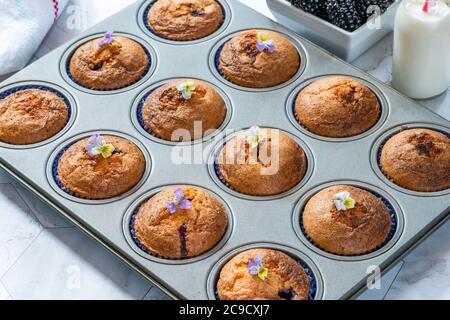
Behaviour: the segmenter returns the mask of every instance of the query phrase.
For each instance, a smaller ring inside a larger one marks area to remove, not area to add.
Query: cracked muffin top
[[[182,186],[167,189],[158,193],[141,205],[136,216],[134,227],[135,234],[140,243],[148,250],[155,255],[163,258],[174,259],[184,259],[198,256],[208,251],[218,244],[226,232],[228,220],[224,205],[207,191],[193,186]]]
[[[248,30],[240,33],[225,44],[220,54],[219,65],[224,77],[228,80],[240,86],[252,88],[266,88],[275,86],[283,83],[291,79],[298,71],[300,64],[300,57],[298,51],[294,45],[283,36],[275,32],[264,30]]]
[[[151,93],[145,101],[142,108],[142,116],[145,127],[154,135],[159,138],[170,141],[190,141],[200,139],[210,130],[217,129],[222,125],[226,115],[226,108],[224,100],[217,91],[204,82],[196,80],[178,79],[161,86]]]
[[[338,138],[351,137],[364,133],[376,124],[381,114],[381,107],[377,97],[368,87],[349,77],[341,76],[330,76],[316,81],[305,88],[298,94],[295,104],[295,111],[297,119],[301,125],[313,133],[327,137]]]
[[[176,41],[186,41],[195,40],[206,37],[218,30],[222,23],[224,16],[222,8],[216,1],[212,0],[158,0],[152,6],[149,11],[147,18],[148,23],[156,34],[164,38]]]
[[[384,243],[388,237],[391,227],[391,218],[388,209],[381,199],[370,192],[356,187],[345,185],[339,185],[324,189],[317,193],[307,202],[303,212],[303,223],[306,233],[315,244],[320,248],[330,253],[347,256],[361,255],[371,252]]]
[[[439,191],[450,188],[450,138],[445,134],[432,130],[422,128],[403,130],[389,139],[383,147],[380,160],[381,168],[385,175],[395,183],[400,186],[414,191],[427,192],[432,192]]]
[[[141,179],[144,173],[146,165],[145,158],[140,149],[133,143],[126,139],[115,136],[103,136],[95,135],[90,138],[86,138],[79,141],[70,146],[63,154],[58,162],[58,177],[62,184],[63,188],[75,196],[82,198],[95,200],[104,199],[108,199],[122,194],[134,187]]]
[[[50,138],[62,130],[68,122],[69,114],[68,108],[63,99],[50,91],[38,89],[26,89],[14,93],[0,100],[0,141],[10,144],[23,145],[37,143]]]
[[[238,254],[225,264],[221,271],[217,285],[217,290],[220,300],[307,300],[310,288],[310,280],[303,268],[299,263],[285,253],[276,250],[259,248],[257,249],[251,249]]]
[[[304,151],[298,143],[281,131],[274,129],[261,129],[257,127],[253,127],[249,130],[240,132],[226,143],[219,155],[218,162],[220,179],[232,189],[241,193],[254,196],[265,196],[276,195],[288,191],[300,182],[305,175],[307,168],[307,159]]]
[[[141,79],[148,67],[148,57],[142,46],[136,42],[128,38],[119,36],[112,36],[112,33],[107,33],[104,38],[95,39],[84,44],[77,49],[73,55],[70,62],[70,72],[75,82],[87,88],[98,90],[112,90],[122,88],[132,84]]]

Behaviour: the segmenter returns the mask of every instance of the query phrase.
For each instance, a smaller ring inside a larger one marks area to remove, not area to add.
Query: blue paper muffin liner
[[[434,128],[427,128],[426,126],[420,127],[408,127],[406,125],[404,129],[400,129],[386,137],[379,146],[377,152],[376,159],[378,167],[385,177],[391,181],[391,179],[384,171],[381,165],[381,157],[382,151],[386,143],[392,138],[396,135],[405,130],[422,128],[435,131],[443,134],[450,138],[450,132],[445,132],[445,131]]]
[[[59,91],[53,88],[41,85],[23,85],[15,87],[14,87],[4,91],[0,93],[0,100],[4,99],[13,94],[20,91],[32,89],[37,89],[50,92],[54,94],[63,100],[66,106],[68,111],[68,115],[66,124],[65,125],[69,122],[72,116],[73,111],[72,110],[72,106],[68,98],[63,94]],[[53,137],[49,137],[50,140]]]
[[[73,143],[66,146],[60,151],[57,154],[53,162],[52,169],[52,174],[55,182],[58,187],[67,194],[72,195],[70,196],[76,197],[82,199],[88,199],[79,196],[75,194],[71,191],[69,189],[65,188],[58,175],[58,169],[59,161],[64,153],[75,143]]]
[[[305,229],[303,221],[303,212],[304,208],[303,207],[300,213],[300,228],[303,234],[309,242],[318,248],[324,251],[338,256],[342,256],[357,257],[375,252],[382,248],[390,242],[394,236],[397,230],[398,222],[397,215],[394,208],[390,202],[382,196],[376,192],[371,190],[359,187],[360,188],[369,192],[376,196],[378,198],[382,200],[382,201],[388,209],[391,220],[391,227],[388,235],[384,242],[373,250],[372,250],[360,255],[341,255],[327,251],[319,246],[310,238]]]
[[[284,252],[286,254],[292,258],[298,263],[299,263],[305,272],[309,279],[310,283],[310,287],[308,295],[308,300],[315,300],[316,295],[317,291],[317,282],[316,278],[314,274],[310,268],[304,261],[299,258],[288,253]],[[215,296],[216,300],[220,300],[219,295],[217,289],[217,285],[218,279],[216,279],[215,284]]]
[[[145,124],[142,113],[142,109],[144,104],[147,99],[153,92],[159,88],[160,87],[156,88],[155,88],[147,92],[139,101],[137,105],[137,119],[141,127],[148,133],[153,136],[157,138],[161,138],[156,135],[148,128],[145,125]]]
[[[217,50],[214,57],[214,60],[216,68],[220,76],[222,76],[225,80],[230,81],[224,75],[224,73],[220,66],[220,57],[223,49],[226,43],[225,43],[221,45]]]
[[[136,234],[135,228],[135,224],[137,216],[138,213],[143,203],[141,203],[134,209],[129,222],[129,228],[131,236],[134,242],[138,248],[147,254],[157,257],[159,257],[149,250],[141,243]]]
[[[151,55],[147,48],[134,39],[130,39],[138,43],[143,49],[147,57],[147,67],[139,79],[124,86],[119,87],[112,89],[101,89],[88,87],[77,81],[75,79],[71,73],[70,68],[70,63],[73,56],[73,55],[78,48],[76,48],[67,60],[66,65],[66,72],[69,78],[76,84],[84,88],[91,90],[103,92],[106,92],[118,90],[131,86],[138,82],[147,75],[150,70],[152,66],[153,61],[152,60]]]
[[[151,26],[148,21],[148,15],[153,5],[158,1],[156,0],[150,3],[144,11],[143,16],[143,22],[146,28],[154,35],[167,40],[179,42],[185,42],[201,40],[202,39],[206,37],[190,40],[174,40],[164,37],[156,32]],[[226,16],[225,15],[225,10],[222,4],[218,1],[216,2],[220,5],[222,12],[222,21],[215,32],[220,29],[223,25],[225,21]]]

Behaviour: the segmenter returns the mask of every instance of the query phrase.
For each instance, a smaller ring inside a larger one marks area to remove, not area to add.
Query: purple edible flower
[[[261,280],[265,280],[267,277],[268,273],[268,269],[263,266],[263,257],[261,256],[255,256],[254,259],[249,261],[248,264],[248,273],[254,276],[258,276]]]
[[[106,44],[111,44],[113,40],[112,38],[113,32],[114,31],[108,31],[104,36],[98,43],[98,44],[100,47]]]
[[[189,200],[185,199],[183,189],[179,188],[177,189],[176,189],[174,193],[174,197],[172,201],[167,202],[166,206],[170,213],[173,214],[175,213],[177,208],[179,208],[185,210],[190,208],[192,204]]]
[[[271,53],[275,52],[276,46],[275,47],[275,42],[271,39],[265,34],[259,33],[257,37],[257,41],[256,46],[257,48],[260,52],[264,52],[266,50],[270,53]]]

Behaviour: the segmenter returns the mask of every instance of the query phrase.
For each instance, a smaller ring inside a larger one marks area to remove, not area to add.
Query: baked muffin
[[[284,253],[276,250],[259,248],[245,251],[238,254],[225,264],[221,271],[217,286],[217,290],[220,300],[307,300],[310,288],[310,280],[303,268],[299,263]]]
[[[205,190],[190,185],[177,188],[170,188],[158,193],[141,205],[136,216],[134,224],[134,233],[141,245],[154,254],[161,257],[171,259],[183,259],[198,256],[212,249],[223,237],[227,228],[228,220],[226,212],[222,203]]]
[[[219,67],[225,78],[230,81],[240,86],[252,88],[266,88],[275,86],[283,83],[291,79],[298,71],[300,64],[300,56],[295,46],[288,40],[278,33],[266,30],[248,30],[240,33],[225,44],[220,54],[219,63]]]
[[[101,199],[108,199],[123,194],[135,186],[142,178],[145,170],[146,164],[145,158],[140,149],[133,143],[123,138],[115,136],[102,136],[96,134],[88,138],[82,139],[69,147],[62,155],[58,161],[58,165],[57,176],[65,190],[77,197],[96,200]]]
[[[70,62],[70,72],[75,82],[87,88],[98,90],[112,90],[122,88],[132,84],[140,80],[148,68],[148,57],[142,46],[133,40],[120,36],[112,36],[112,33],[107,33],[104,37],[87,42],[78,48],[73,55]]]
[[[355,187],[344,185],[339,185],[327,188],[314,195],[307,203],[303,212],[303,223],[305,231],[309,237],[317,246],[326,251],[332,253],[345,256],[350,256],[366,254],[374,250],[385,242],[390,232],[391,226],[391,218],[388,209],[383,201],[370,192]]]
[[[36,89],[26,89],[14,93],[0,100],[0,141],[11,144],[22,145],[37,143],[50,138],[62,130],[69,120],[69,109],[63,99],[54,93],[46,90]]]
[[[437,131],[422,128],[403,130],[389,139],[383,147],[380,160],[381,168],[385,175],[395,183],[400,186],[411,190],[423,192],[434,192],[450,188],[450,137]]]
[[[143,104],[142,111],[142,117],[145,128],[158,137],[165,140],[182,141],[190,141],[202,138],[208,130],[217,129],[221,126],[225,118],[226,112],[225,102],[217,91],[204,82],[196,80],[179,79],[168,83],[158,88],[150,94]],[[177,130],[182,130],[186,131],[183,138],[173,133]],[[194,129],[195,122],[201,122],[200,133]],[[190,136],[186,136],[188,131]]]
[[[208,36],[218,30],[223,21],[224,15],[222,8],[215,0],[158,0],[152,6],[149,11],[147,18],[148,23],[155,33],[161,37],[176,41],[186,41],[199,39]]]
[[[336,138],[352,137],[363,133],[373,127],[379,119],[381,114],[381,107],[377,97],[368,87],[351,78],[343,76],[330,76],[316,81],[311,84],[301,91],[297,97],[295,104],[295,110],[296,116],[301,125],[310,131],[321,136]]]
[[[307,159],[304,151],[296,142],[283,132],[275,129],[260,129],[257,127],[253,127],[249,130],[245,131],[239,133],[228,142],[221,151],[218,160],[218,168],[220,179],[232,189],[241,193],[254,196],[265,196],[276,195],[289,190],[299,183],[305,175],[307,168]]]

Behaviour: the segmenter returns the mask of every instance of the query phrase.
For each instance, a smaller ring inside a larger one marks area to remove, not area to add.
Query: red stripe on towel
[[[54,16],[54,21],[56,21],[57,17],[58,19],[59,9],[59,1],[57,0],[53,0],[54,13],[55,17]]]

